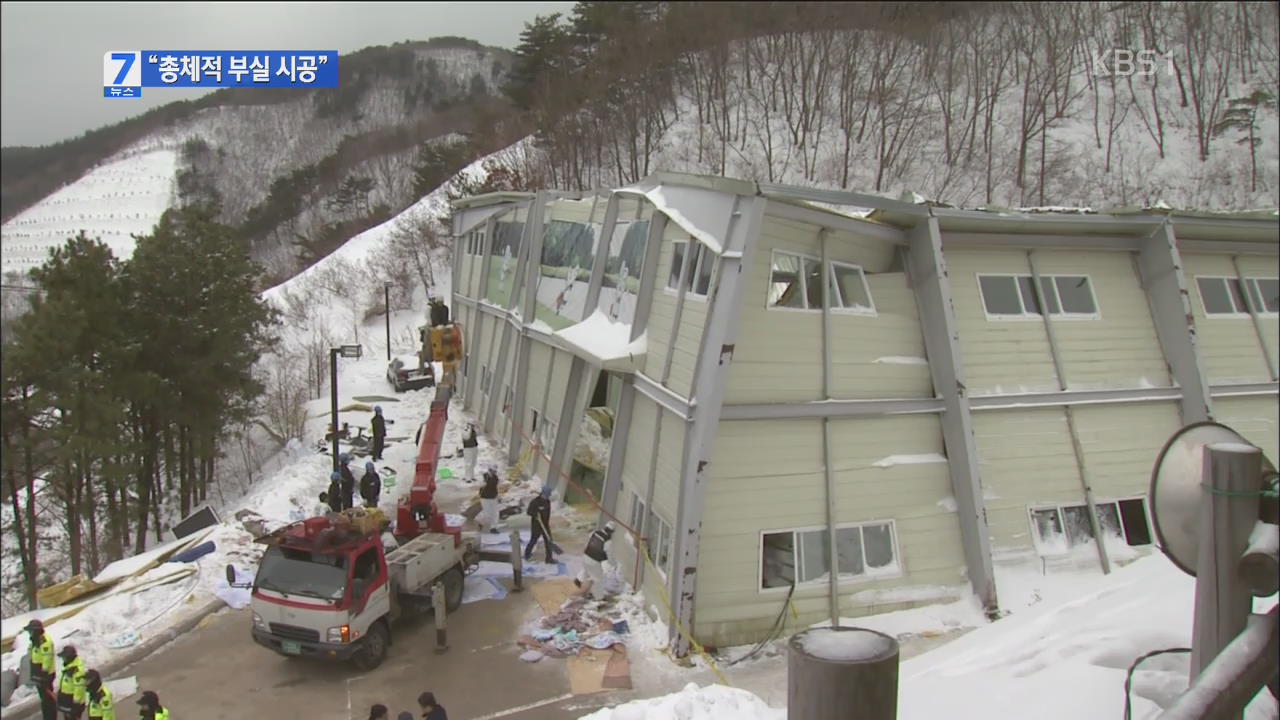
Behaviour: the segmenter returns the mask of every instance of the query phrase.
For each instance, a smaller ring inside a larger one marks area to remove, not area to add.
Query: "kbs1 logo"
[[[104,98],[140,98],[143,88],[173,87],[190,88],[338,88],[338,51],[145,51],[112,51],[103,55]]]
[[[1148,77],[1156,74],[1158,66],[1162,64],[1167,68],[1167,72],[1170,76],[1174,75],[1174,56],[1172,52],[1159,53],[1154,50],[1145,49],[1136,51],[1127,49],[1115,48],[1102,51],[1091,58],[1091,72],[1096,77],[1127,77],[1131,76]]]

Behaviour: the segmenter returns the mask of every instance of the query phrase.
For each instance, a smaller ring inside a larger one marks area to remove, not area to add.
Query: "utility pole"
[[[387,361],[390,362],[391,358],[391,345],[390,322],[389,293],[391,283],[384,283],[384,295],[386,326],[386,351]]]
[[[333,470],[337,471],[339,467],[339,442],[337,360],[338,356],[357,358],[361,357],[362,351],[362,345],[356,344],[330,348],[331,419],[332,429],[332,460]]]

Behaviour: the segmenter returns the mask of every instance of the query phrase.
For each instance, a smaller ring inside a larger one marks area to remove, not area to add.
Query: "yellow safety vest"
[[[168,710],[164,708],[160,708],[154,715],[154,720],[169,720],[170,716]]]
[[[87,697],[87,691],[85,685],[85,669],[82,658],[76,657],[68,662],[64,662],[58,691],[71,697],[75,703],[82,705],[86,703]]]
[[[55,674],[54,645],[47,634],[43,634],[41,642],[37,645],[32,645],[30,654],[32,670],[42,672],[45,677],[51,680]]]
[[[116,718],[112,695],[108,687],[104,684],[100,689],[100,697],[95,700],[91,695],[88,699],[87,709],[89,718],[100,718],[103,720],[114,720]]]

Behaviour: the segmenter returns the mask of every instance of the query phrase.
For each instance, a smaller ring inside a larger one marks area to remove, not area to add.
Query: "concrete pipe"
[[[895,720],[897,713],[899,646],[895,638],[872,630],[852,627],[812,629],[798,633],[790,640],[788,658],[788,720],[845,720],[855,717],[861,720]]]

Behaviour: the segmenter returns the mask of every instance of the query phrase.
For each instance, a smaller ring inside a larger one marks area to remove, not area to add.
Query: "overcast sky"
[[[208,91],[158,88],[145,90],[142,99],[105,99],[102,94],[102,55],[113,50],[336,50],[343,54],[370,46],[449,35],[472,38],[486,45],[514,48],[524,23],[539,15],[571,12],[572,2],[488,3],[312,2],[262,3],[149,2],[145,3],[101,2],[86,3],[3,2],[0,13],[0,145],[43,145],[74,137],[87,130],[114,123],[164,103],[196,97]]]

